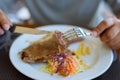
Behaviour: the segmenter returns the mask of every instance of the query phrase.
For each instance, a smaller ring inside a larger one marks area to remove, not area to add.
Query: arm
[[[115,4],[114,6],[111,6],[114,8],[110,8],[109,5],[106,5],[109,7],[107,7],[103,9],[104,15],[104,19],[101,23],[100,21],[100,25],[99,23],[98,26],[94,29],[92,34],[94,34],[92,35],[96,37],[99,36],[101,40],[105,43],[111,48],[118,51],[118,56],[120,53],[119,54],[120,50],[120,20],[116,17],[112,11],[115,11],[111,9],[114,9]]]

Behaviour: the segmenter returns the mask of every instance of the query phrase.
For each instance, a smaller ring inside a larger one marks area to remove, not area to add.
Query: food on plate
[[[65,53],[61,52],[62,53],[57,53],[51,56],[48,60],[47,68],[51,69],[53,73],[57,73],[63,76],[67,76],[71,74],[75,74],[76,73],[76,69],[78,65],[79,62],[78,62],[74,56],[70,53],[69,52]]]
[[[86,46],[85,42],[82,42],[76,50],[73,50],[73,51],[78,59],[79,57],[80,59],[80,56],[90,55],[91,51],[90,52],[90,47],[88,46]]]
[[[58,52],[58,45],[62,47],[61,48],[63,51],[65,48],[65,46],[67,46],[65,42],[64,43],[64,39],[63,41],[61,35],[60,37],[61,33],[57,31],[56,32],[52,32],[49,34],[48,34],[42,38],[37,41],[33,42],[31,45],[24,49],[20,52],[19,51],[22,60],[25,62],[33,63],[34,61],[34,63],[39,62],[46,62],[49,56],[55,54],[53,53]]]
[[[20,52],[19,51],[22,60],[25,62],[33,63],[36,62],[34,63],[39,62],[46,62],[48,57],[50,56],[48,55],[52,55],[56,52],[58,52],[58,45],[61,46],[62,50],[66,49],[70,43],[74,42],[75,41],[77,40],[71,40],[73,41],[68,40],[61,35],[64,34],[59,31],[53,31],[55,32],[50,32],[52,33],[48,34],[42,38],[37,41],[33,42],[31,45]]]
[[[21,59],[25,62],[30,63],[34,63],[43,62],[47,63],[45,67],[44,66],[44,71],[45,71],[51,74],[58,73],[58,74],[63,76],[67,76],[71,74],[75,74],[79,72],[83,71],[91,67],[87,66],[89,65],[84,64],[81,58],[80,59],[80,55],[85,55],[87,54],[85,53],[90,54],[90,49],[87,45],[87,48],[84,43],[81,43],[77,50],[71,51],[67,48],[69,44],[76,41],[76,39],[71,41],[70,41],[63,37],[61,32],[57,31],[55,31],[48,34],[42,38],[32,43],[31,45],[19,52]]]
[[[60,75],[65,76],[69,76],[71,74],[77,74],[77,73],[85,70],[89,68],[90,68],[90,67],[82,62],[82,60],[77,59],[73,53],[68,50],[68,51],[61,52],[61,49],[59,52],[55,53],[55,54],[50,56],[46,65],[47,66],[42,67],[41,69],[46,72],[50,74],[58,73]]]

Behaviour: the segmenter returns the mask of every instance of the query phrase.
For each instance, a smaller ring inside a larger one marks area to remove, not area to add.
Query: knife
[[[9,30],[14,33],[18,33],[27,34],[47,34],[52,33],[50,31],[42,30],[35,29],[33,28],[29,28],[21,26],[12,26]]]

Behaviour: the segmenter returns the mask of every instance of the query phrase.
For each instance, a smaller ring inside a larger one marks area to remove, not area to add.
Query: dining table
[[[9,51],[11,46],[15,39],[21,35],[22,34],[14,33],[13,33],[11,37],[11,39],[4,48],[0,49],[0,80],[34,80],[26,76],[17,70],[12,64],[9,57]],[[120,62],[115,51],[113,51],[114,56],[115,56],[117,57],[113,60],[112,64],[108,70],[104,73],[98,77],[92,80],[120,80]],[[39,25],[35,25],[34,27],[37,26]],[[26,26],[26,25],[22,25],[22,26]],[[27,25],[28,26],[31,27],[31,26]],[[40,24],[39,26],[41,26]],[[33,27],[33,24],[32,26]],[[102,64],[101,65],[102,67]]]

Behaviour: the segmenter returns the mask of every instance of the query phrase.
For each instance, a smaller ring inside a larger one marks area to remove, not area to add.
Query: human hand
[[[9,29],[12,24],[8,18],[1,9],[0,12],[0,35],[4,34],[5,29],[6,30],[10,30]]]
[[[120,20],[115,17],[110,17],[105,19],[93,30],[92,34],[94,37],[98,37],[99,36],[102,41],[106,43],[109,47],[112,47],[110,48],[117,50],[115,49],[120,49]]]

